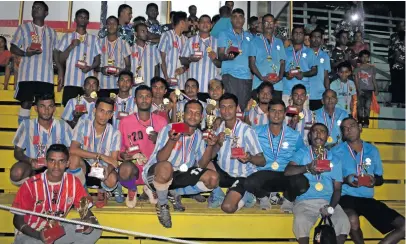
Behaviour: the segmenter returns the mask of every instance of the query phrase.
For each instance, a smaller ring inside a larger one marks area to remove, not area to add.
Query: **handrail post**
[[[303,12],[304,17],[303,22],[304,25],[308,24],[308,17],[307,13],[308,15],[307,6],[307,2],[304,2],[304,8],[305,10]]]
[[[332,40],[331,41],[331,36],[332,32],[331,34],[332,29],[331,24],[331,12],[332,11],[328,10],[328,28],[329,42],[328,40],[329,44]]]

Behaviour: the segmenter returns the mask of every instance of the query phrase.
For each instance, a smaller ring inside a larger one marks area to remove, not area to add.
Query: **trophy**
[[[203,52],[201,51],[195,51],[193,55],[193,57],[200,58],[202,58],[203,54]]]
[[[106,73],[110,75],[114,75],[118,73],[119,69],[116,67],[115,66],[115,61],[113,59],[109,58],[107,62],[108,64],[108,66],[106,68]]]
[[[238,146],[238,139],[240,138],[234,135],[231,139],[232,140],[231,149],[231,159],[236,159],[245,157],[246,153],[244,150],[244,148]]]
[[[183,111],[178,110],[176,113],[176,121],[179,122],[183,122]],[[178,89],[175,90],[175,96],[176,94],[177,101],[179,101],[183,100],[184,97],[183,96],[180,90]]]
[[[82,96],[78,95],[77,98],[77,104],[75,106],[75,112],[80,113],[87,113],[87,109],[85,105],[86,104],[80,104],[81,102]]]
[[[82,60],[78,60],[75,65],[75,67],[82,68],[84,68],[88,66],[86,60],[86,52],[83,56]]]
[[[46,145],[38,144],[38,149],[37,166],[40,167],[45,167],[46,165],[46,156],[45,158],[46,152]]]
[[[319,146],[316,150],[315,152],[317,156],[316,157],[316,171],[320,172],[324,172],[331,171],[331,165],[329,160],[325,159],[324,158],[325,152],[326,149],[321,146]]]
[[[236,57],[240,54],[242,54],[242,50],[241,50],[238,48],[234,46],[230,46],[227,51],[228,54],[233,54],[234,56],[235,57]]]
[[[276,69],[277,71],[277,66],[274,64],[271,65],[272,71],[273,72],[268,74],[268,79],[273,82],[276,82],[278,79],[278,75]]]
[[[286,110],[286,116],[290,117],[294,117],[295,115],[299,115],[299,111],[298,108],[297,108],[293,106],[288,106]]]
[[[178,123],[174,123],[171,125],[171,129],[174,131],[176,132],[174,133],[179,133],[184,134],[189,132],[189,126],[185,123],[182,122]]]
[[[88,175],[89,177],[93,177],[97,178],[101,180],[104,180],[105,176],[104,175],[104,168],[100,166],[99,158],[97,158],[95,163],[91,166],[91,169]]]
[[[300,66],[297,66],[295,67],[293,62],[291,62],[290,65],[290,69],[289,73],[292,77],[293,76],[299,73],[300,71]]]
[[[178,81],[177,76],[176,74],[174,78],[169,78],[169,86],[172,87],[177,87],[178,85]]]
[[[122,119],[125,117],[127,117],[129,115],[127,111],[126,113],[126,102],[123,102],[123,110],[119,112],[118,113],[117,119],[121,120]]]
[[[127,154],[131,155],[132,156],[140,152],[140,150],[139,145],[137,145],[133,144],[132,140],[131,139],[131,135],[127,135],[127,137],[129,141],[130,147],[126,149]]]
[[[136,85],[140,85],[144,83],[144,81],[143,77],[138,75],[139,73],[142,68],[142,67],[140,64],[136,69],[134,80],[134,84]]]
[[[365,162],[363,162],[361,163],[363,164],[356,166],[359,167],[359,172],[360,172],[357,177],[358,186],[363,186],[367,187],[371,186],[371,179],[367,171],[368,168],[371,164],[371,160],[370,158],[366,158]]]
[[[37,32],[32,32],[31,35],[32,42],[31,43],[29,49],[35,51],[42,51],[42,46],[39,40],[39,36],[35,33]]]
[[[87,217],[88,211],[92,206],[92,200],[90,196],[86,197],[85,196],[81,198],[79,203],[79,207],[77,210],[79,214],[81,222],[82,221]],[[92,227],[85,226],[87,227],[80,225],[76,225],[76,229],[75,232],[80,233],[82,233]]]

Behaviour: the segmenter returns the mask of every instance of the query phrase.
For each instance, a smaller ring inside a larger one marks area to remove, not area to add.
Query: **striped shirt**
[[[146,43],[144,47],[139,46],[136,44],[132,46],[131,51],[131,69],[135,76],[137,75],[143,77],[145,85],[150,86],[150,81],[155,75],[155,67],[161,63],[161,57],[156,45],[151,45]],[[137,73],[137,67],[141,66],[141,68]]]
[[[255,107],[250,109],[249,114],[249,120],[252,126],[263,125],[268,124],[269,122],[268,118],[268,114],[264,113],[259,106],[257,106]]]
[[[257,171],[257,167],[249,162],[245,164],[241,163],[236,159],[231,159],[231,153],[232,139],[227,137],[223,144],[218,153],[218,164],[220,168],[233,177],[247,177],[253,173]],[[237,124],[235,130],[235,134],[238,138],[237,142],[238,146],[244,148],[245,151],[250,153],[253,156],[263,152],[263,151],[259,143],[258,138],[254,130],[248,125],[237,119]],[[225,130],[225,122],[223,121],[219,127],[216,132],[217,135]]]
[[[180,61],[180,57],[182,52],[186,45],[187,39],[184,35],[178,36],[173,29],[169,31],[164,32],[161,37],[160,41],[158,45],[158,51],[166,53],[166,62],[167,74],[169,78],[175,78],[175,69],[182,67]],[[180,89],[183,89],[187,79],[187,71],[185,73],[177,77],[178,81],[178,85]],[[162,70],[161,71],[161,77],[164,77]]]
[[[184,163],[189,167],[187,168],[194,167],[204,154],[205,148],[205,143],[202,134],[200,130],[195,130],[194,135],[188,136],[182,135],[179,140],[176,144],[172,151],[172,152],[167,161],[171,162],[175,171],[179,170],[179,167]],[[145,180],[149,168],[153,165],[157,163],[157,155],[160,150],[164,147],[169,139],[169,135],[168,134],[172,127],[172,124],[168,124],[159,132],[156,145],[154,150],[149,160],[144,168],[143,175]]]
[[[38,174],[25,181],[18,191],[12,205],[14,207],[33,212],[46,214],[50,211],[54,212],[54,215],[61,217],[66,217],[73,204],[75,208],[80,208],[80,199],[87,196],[87,194],[79,179],[72,175],[73,174],[64,173],[62,182],[56,183],[47,182],[47,184],[49,193],[51,198],[57,198],[59,191],[60,195],[60,201],[52,202],[52,199],[48,199],[46,191],[46,185],[43,183],[47,181],[46,172]],[[46,219],[32,215],[26,215],[22,214],[24,217],[24,222],[32,228],[38,231],[42,230],[46,224]],[[63,188],[60,193],[61,186],[62,184]],[[19,215],[19,213],[13,213]]]
[[[304,118],[299,121],[296,125],[296,128],[292,128],[294,129],[298,132],[299,132],[304,141],[305,145],[307,146],[309,145],[307,136],[309,132],[311,127],[316,121],[315,122],[316,119],[314,115],[310,109],[303,108],[303,110],[302,112],[304,116]],[[289,124],[289,121],[293,118],[286,116],[285,119],[286,124]]]
[[[197,62],[193,62],[189,64],[188,78],[193,78],[199,82],[200,92],[208,93],[208,87],[209,81],[215,78],[218,73],[220,69],[218,69],[208,55],[207,48],[210,47],[215,53],[217,50],[217,46],[218,41],[215,37],[209,36],[211,37],[205,39],[201,39],[199,35],[196,35],[187,40],[185,47],[182,52],[182,57],[189,57],[193,55],[197,51],[201,51],[203,54],[202,58]]]
[[[65,79],[64,86],[70,86],[83,87],[85,79],[89,76],[95,76],[94,71],[90,71],[87,73],[82,72],[82,70],[76,67],[77,61],[85,61],[89,67],[93,65],[93,61],[96,56],[101,54],[101,48],[97,38],[95,35],[88,34],[84,35],[85,41],[82,42],[71,51],[66,61]],[[58,51],[64,52],[75,39],[79,39],[80,34],[76,32],[68,33],[64,35],[59,43]]]
[[[19,26],[16,31],[11,42],[19,48],[24,51],[31,45],[33,36],[38,33],[41,43],[42,53],[28,57],[27,56],[21,57],[21,62],[19,66],[18,81],[39,81],[54,84],[53,59],[53,51],[57,49],[58,43],[56,32],[51,28],[45,25],[41,28],[35,25],[31,22],[28,22]]]
[[[109,66],[108,61],[111,58],[114,62],[113,66],[121,69],[125,69],[125,63],[123,59],[131,55],[131,49],[128,43],[118,37],[113,43],[108,41],[107,37],[104,38],[99,40],[99,42],[102,51],[101,56],[100,67]],[[104,75],[100,72],[99,74],[100,86],[101,89],[118,89],[117,78],[113,75],[108,76]]]
[[[134,113],[135,111],[136,106],[135,102],[135,98],[131,96],[125,99],[123,99],[118,96],[117,95],[114,109],[113,122],[113,126],[117,131],[119,128],[120,119],[118,119],[119,112],[124,112],[128,114],[129,115]]]
[[[63,113],[61,117],[63,120],[68,121],[72,121],[74,117],[73,116],[73,112],[75,109],[75,107],[78,103],[78,99],[76,98],[70,98],[68,102],[64,109]],[[80,118],[81,119],[88,119],[93,120],[94,116],[94,114],[95,102],[88,102],[82,95],[79,104],[84,104],[86,107],[87,113],[83,114]]]
[[[45,157],[46,151],[49,146],[53,144],[63,144],[70,148],[72,135],[72,130],[68,124],[63,120],[54,118],[52,122],[51,126],[49,130],[47,130],[40,125],[37,118],[29,120],[24,120],[19,126],[13,140],[13,145],[20,148],[25,150],[25,155],[30,158],[34,158]]]
[[[101,135],[95,135],[94,120],[89,120],[80,120],[74,129],[72,141],[75,141],[81,144],[81,149],[91,152],[99,153],[104,155],[109,156],[114,152],[120,151],[120,146],[121,141],[120,132],[114,128],[111,124],[107,123],[105,130]],[[91,164],[95,163],[95,159],[87,159],[87,163]]]

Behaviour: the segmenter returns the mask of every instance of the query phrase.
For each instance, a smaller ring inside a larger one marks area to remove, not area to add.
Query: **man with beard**
[[[53,118],[54,113],[56,108],[54,96],[51,94],[45,94],[36,97],[35,105],[35,109],[38,114],[38,118],[23,121],[18,128],[13,140],[14,150],[14,157],[18,162],[11,167],[10,174],[10,180],[14,185],[19,186],[27,180],[31,176],[43,172],[46,165],[46,154],[47,148],[53,144],[63,144],[68,147],[70,146],[72,137],[72,131],[69,125],[64,120]]]
[[[268,124],[268,120],[269,104],[273,99],[272,95],[273,91],[273,85],[267,82],[263,82],[257,89],[257,97],[260,104],[256,104],[256,101],[252,99],[249,102],[245,111],[245,115],[244,122],[250,125],[254,126]]]

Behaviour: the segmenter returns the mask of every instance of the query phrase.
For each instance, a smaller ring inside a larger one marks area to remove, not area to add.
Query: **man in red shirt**
[[[68,166],[69,152],[66,146],[61,144],[54,144],[49,147],[46,155],[47,169],[44,173],[38,174],[25,181],[19,189],[12,205],[13,207],[59,217],[66,217],[73,204],[79,212],[83,221],[98,224],[97,220],[90,210],[91,204],[87,198],[87,194],[79,179],[73,175],[64,172]],[[19,244],[26,243],[37,244],[54,241],[58,243],[95,243],[101,235],[101,230],[77,226],[72,224],[49,221],[40,217],[15,212],[13,222],[14,226],[18,231],[16,235],[14,243]],[[57,235],[58,231],[53,227],[58,227],[63,229],[64,235]],[[48,235],[50,231],[53,235]]]
[[[119,130],[121,134],[122,143],[121,144],[120,156],[124,161],[119,167],[119,179],[122,186],[128,188],[128,194],[126,200],[126,205],[130,208],[134,208],[137,200],[136,196],[137,190],[137,185],[144,184],[141,175],[144,165],[148,160],[154,149],[158,133],[167,123],[166,118],[151,112],[152,100],[152,92],[151,88],[145,85],[140,85],[135,92],[135,102],[138,109],[138,112],[124,118],[120,123]],[[144,187],[144,193],[151,195],[147,187]]]

